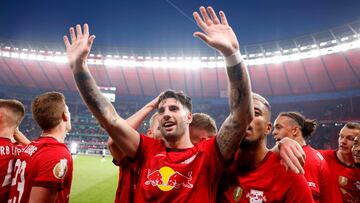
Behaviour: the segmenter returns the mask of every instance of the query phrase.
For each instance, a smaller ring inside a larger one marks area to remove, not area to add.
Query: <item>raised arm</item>
[[[89,36],[89,29],[87,24],[83,26],[84,31],[83,33],[80,25],[76,25],[76,35],[73,27],[70,28],[70,33],[71,43],[66,35],[64,38],[64,42],[66,47],[69,64],[73,73],[78,89],[84,101],[89,109],[116,144],[120,147],[125,154],[131,157],[134,157],[140,142],[140,138],[139,133],[135,130],[122,118],[118,114],[113,106],[101,93],[88,68],[87,61],[88,56],[95,37],[94,35]]]
[[[129,125],[134,129],[137,130],[143,122],[148,114],[153,110],[157,108],[158,104],[158,97],[157,97],[148,103],[138,111],[126,120]],[[125,156],[120,147],[113,141],[111,137],[109,137],[107,144],[110,151],[114,159],[119,160],[123,159]]]
[[[14,132],[14,139],[15,139],[17,143],[21,144],[26,145],[30,144],[30,140],[19,130],[19,127],[17,127]]]
[[[220,18],[219,20],[213,8],[209,7],[206,9],[201,6],[200,11],[202,17],[195,11],[193,15],[198,25],[203,32],[195,32],[194,35],[204,41],[207,45],[216,49],[225,57],[226,65],[226,70],[228,77],[228,86],[229,98],[230,114],[222,125],[217,138],[217,143],[221,153],[226,160],[232,158],[235,153],[239,148],[239,145],[245,133],[249,123],[251,122],[254,116],[251,94],[251,87],[247,69],[241,57],[239,49],[239,44],[235,34],[228,23],[224,12],[219,11]]]

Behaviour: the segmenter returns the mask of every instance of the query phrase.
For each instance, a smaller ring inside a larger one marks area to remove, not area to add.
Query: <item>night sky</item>
[[[189,48],[204,47],[201,41],[192,37],[192,33],[198,29],[192,18],[192,12],[202,5],[206,6],[211,5],[217,10],[222,9],[226,14],[229,22],[235,31],[241,44],[251,44],[291,38],[324,30],[360,19],[360,0],[230,0],[216,1],[174,0],[120,0],[114,1],[106,0],[100,1],[64,0],[60,1],[54,0],[2,0],[0,8],[0,38],[19,40],[62,43],[62,36],[68,33],[69,26],[79,23],[89,23],[91,32],[96,35],[95,44],[99,45],[110,46],[140,48]]]

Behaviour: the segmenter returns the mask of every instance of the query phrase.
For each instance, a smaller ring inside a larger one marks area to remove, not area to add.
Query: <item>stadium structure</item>
[[[317,119],[320,124],[316,134],[310,140],[313,146],[320,148],[336,148],[337,134],[344,122],[351,120],[360,121],[360,20],[351,23],[325,31],[285,40],[251,45],[241,45],[241,52],[249,68],[253,91],[261,94],[269,99],[273,109],[273,118],[278,112],[293,110],[302,112],[308,117]],[[126,118],[164,90],[169,89],[182,90],[193,98],[195,112],[204,112],[213,116],[221,124],[227,114],[227,86],[223,58],[216,52],[209,50],[138,49],[96,46],[91,54],[88,61],[92,74],[103,92],[111,98],[120,115]],[[40,130],[32,120],[30,112],[30,104],[35,95],[45,91],[61,91],[66,95],[73,118],[73,129],[65,141],[69,144],[76,143],[81,153],[101,153],[105,147],[107,136],[88,111],[78,94],[71,71],[68,66],[63,44],[55,43],[28,42],[5,39],[0,39],[0,83],[2,87],[0,93],[1,98],[18,98],[26,104],[27,115],[20,129],[31,139],[39,135]],[[146,121],[139,131],[144,132],[148,125]],[[267,142],[270,146],[274,143],[270,135]]]

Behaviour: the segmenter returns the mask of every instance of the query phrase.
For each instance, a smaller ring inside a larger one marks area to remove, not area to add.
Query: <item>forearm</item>
[[[230,56],[225,59],[227,67],[226,69],[228,78],[229,100],[230,113],[234,116],[234,121],[238,121],[241,123],[249,124],[253,118],[254,114],[251,95],[251,87],[250,80],[247,68],[241,56],[239,51]]]
[[[143,107],[138,111],[126,120],[131,127],[136,130],[137,129],[138,129],[145,119],[148,114],[155,108],[149,105],[146,105]]]
[[[30,140],[28,139],[27,138],[21,131],[17,130],[15,130],[14,137],[16,141],[17,142],[21,144],[27,145],[30,144]]]
[[[230,113],[229,117],[225,120],[217,138],[217,142],[220,150],[225,159],[230,159],[235,153],[239,149],[239,145],[244,135],[249,124],[252,120],[254,116],[253,109],[251,94],[251,90],[249,78],[247,70],[242,60],[237,59],[232,62],[238,64],[234,65],[226,59],[227,66],[227,70],[229,90],[229,103]]]
[[[78,71],[74,71],[74,78],[79,91],[84,101],[89,109],[99,122],[102,127],[106,128],[110,124],[114,124],[118,118],[118,116],[115,110],[110,101],[105,98],[101,93],[99,89],[88,68],[86,63],[80,63],[82,62],[71,65],[72,66],[78,66],[71,69]]]

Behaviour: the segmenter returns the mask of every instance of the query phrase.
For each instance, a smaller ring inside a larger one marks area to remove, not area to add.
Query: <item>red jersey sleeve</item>
[[[33,186],[37,186],[51,188],[55,188],[59,190],[62,190],[64,186],[64,182],[68,176],[71,176],[72,170],[72,159],[69,151],[63,147],[59,148],[58,147],[54,147],[45,151],[39,155],[39,161],[37,165],[37,175],[34,180]],[[56,152],[53,151],[56,150]]]
[[[330,172],[329,167],[325,160],[320,156],[322,159],[320,163],[319,177],[320,183],[319,181],[320,192],[321,190],[320,197],[320,202],[327,202],[331,203],[332,202],[336,203],[337,202],[341,202],[341,195],[339,191],[339,189],[336,184],[334,184],[332,176]]]

